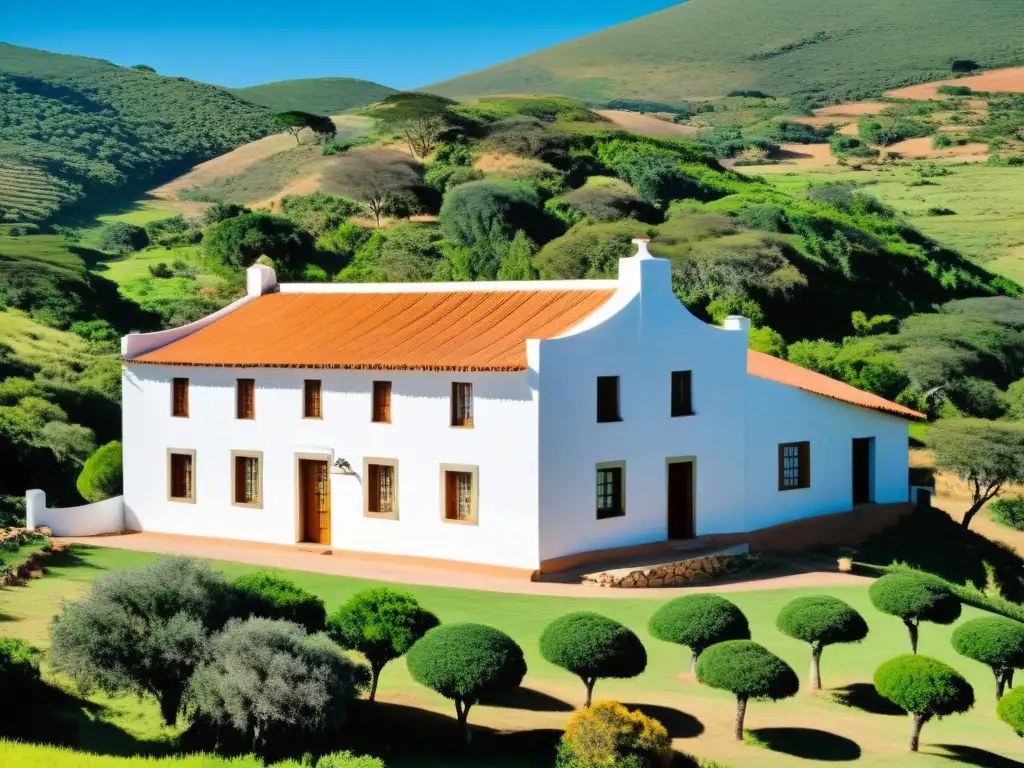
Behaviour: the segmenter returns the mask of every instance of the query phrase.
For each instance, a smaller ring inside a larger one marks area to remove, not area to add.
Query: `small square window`
[[[313,418],[317,419],[322,418],[322,384],[320,380],[304,380],[303,390],[304,406],[303,412],[304,418]]]
[[[453,382],[451,400],[451,426],[468,427],[473,427],[473,401],[472,384]]]
[[[262,507],[262,483],[261,462],[262,454],[257,452],[232,451],[232,477],[233,494],[232,503],[239,506]]]
[[[168,453],[168,500],[173,501],[195,503],[195,450],[182,450],[170,449]]]
[[[390,459],[366,459],[364,463],[365,469],[364,473],[365,505],[364,514],[369,516],[394,519],[398,518],[397,495],[397,461]]]
[[[810,487],[810,442],[779,444],[779,491],[801,489]]]
[[[602,376],[597,378],[597,422],[601,423],[621,421],[619,397],[619,376]]]
[[[677,417],[693,415],[692,398],[692,371],[673,371],[671,375],[671,417]]]
[[[378,423],[391,423],[391,392],[392,386],[390,381],[373,381],[372,409],[372,421]]]
[[[477,515],[478,493],[477,483],[478,471],[476,467],[453,465],[442,465],[442,516],[446,521],[471,524],[477,524]]]
[[[189,378],[174,378],[172,386],[172,416],[187,418],[189,415]]]
[[[624,482],[625,465],[621,463],[615,464],[598,464],[596,474],[596,519],[625,516],[625,505]]]
[[[255,384],[254,379],[237,379],[236,388],[236,418],[241,419],[255,419]]]

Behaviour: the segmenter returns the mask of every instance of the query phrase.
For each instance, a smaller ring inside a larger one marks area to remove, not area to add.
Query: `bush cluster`
[[[1024,530],[1024,495],[1017,495],[998,498],[992,501],[989,507],[992,519],[1001,524],[1019,530]]]
[[[560,741],[555,766],[559,768],[603,768],[610,765],[616,768],[666,768],[671,764],[673,756],[671,738],[663,725],[651,717],[612,701],[599,701],[578,712],[570,720]]]
[[[232,584],[238,604],[236,611],[237,615],[277,619],[300,625],[311,634],[325,630],[326,612],[322,599],[282,577],[270,572],[256,572],[238,578]]]

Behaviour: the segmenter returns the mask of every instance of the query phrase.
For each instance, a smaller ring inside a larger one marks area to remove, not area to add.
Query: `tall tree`
[[[381,217],[391,201],[397,196],[405,194],[422,182],[422,174],[419,164],[400,152],[374,147],[352,149],[339,159],[335,165],[324,172],[325,182],[330,189],[359,200],[364,203],[373,215],[379,228]]]
[[[299,135],[303,129],[307,128],[319,136],[334,136],[336,132],[336,126],[330,118],[302,111],[287,111],[275,114],[276,120],[286,132],[294,136],[298,145],[300,142]]]
[[[425,158],[436,148],[442,133],[459,120],[452,109],[456,102],[446,98],[430,94],[415,92],[392,94],[369,113],[390,128],[399,132],[404,136],[413,156],[419,158]]]

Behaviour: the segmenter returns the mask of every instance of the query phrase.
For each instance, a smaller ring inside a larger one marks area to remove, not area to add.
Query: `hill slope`
[[[692,98],[719,96],[734,90],[758,90],[774,95],[816,93],[832,101],[879,95],[884,89],[949,76],[952,59],[974,59],[988,68],[1024,63],[1019,34],[1020,19],[1024,17],[1024,0],[979,0],[970,4],[955,0],[865,0],[856,4],[841,0],[692,0],[684,4],[496,66],[430,86],[424,90],[451,97],[530,92],[564,94],[598,105],[616,99],[639,99],[673,103]]]
[[[118,66],[102,60],[44,52],[0,43],[0,221],[36,221],[54,217],[59,211],[93,191],[105,193],[209,159],[275,130],[269,111],[246,102],[214,86]]]
[[[331,115],[379,101],[397,91],[389,87],[370,81],[352,78],[310,78],[288,80],[228,90],[237,96],[250,102],[278,111],[302,111],[325,115]]]

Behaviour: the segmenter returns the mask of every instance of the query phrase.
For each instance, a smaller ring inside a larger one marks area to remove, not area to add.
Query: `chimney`
[[[273,292],[277,286],[276,274],[273,268],[264,264],[256,263],[248,268],[246,272],[246,280],[247,294],[250,296],[258,296]]]
[[[749,339],[750,324],[750,320],[746,317],[734,315],[730,315],[725,318],[723,327],[727,330],[740,332]]]
[[[655,257],[648,251],[649,237],[636,237],[632,241],[637,248],[635,255],[619,259],[619,281],[622,288],[631,288],[634,292],[652,295],[660,293],[672,295],[671,282],[671,265],[668,260]]]

